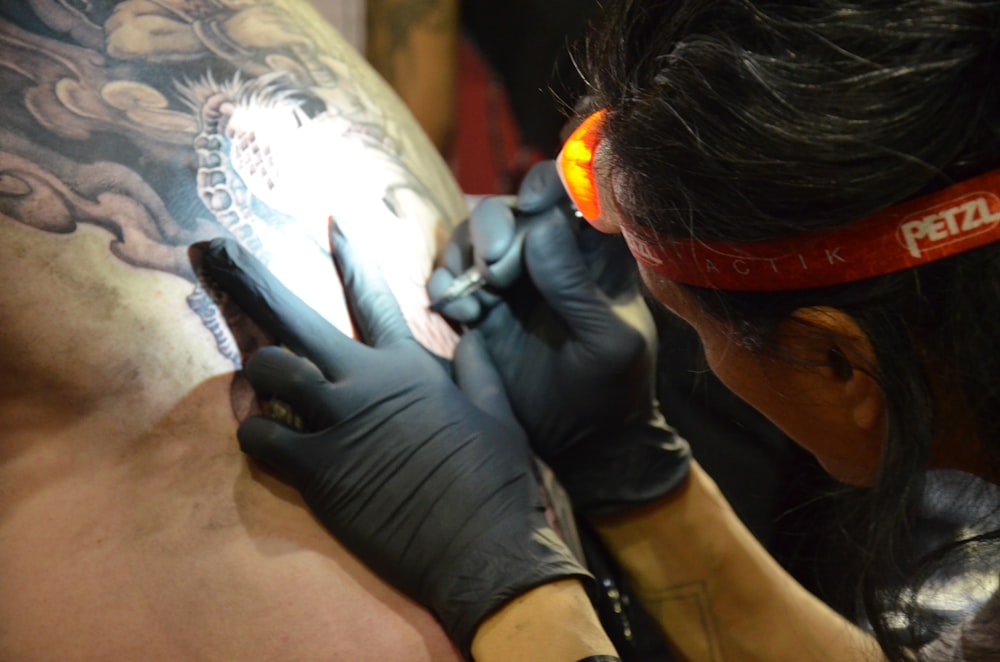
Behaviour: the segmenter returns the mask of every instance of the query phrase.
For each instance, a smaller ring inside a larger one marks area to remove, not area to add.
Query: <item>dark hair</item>
[[[583,66],[594,108],[608,108],[605,135],[621,214],[663,236],[735,242],[775,239],[845,224],[897,203],[1000,166],[1000,60],[1000,3],[956,0],[771,0],[610,0],[589,41]],[[774,330],[797,308],[824,304],[853,315],[874,346],[878,364],[869,368],[886,392],[889,426],[879,477],[871,495],[861,576],[863,601],[877,637],[890,659],[907,659],[899,633],[890,626],[888,614],[900,608],[902,592],[890,586],[907,562],[909,526],[921,491],[935,432],[956,422],[963,412],[943,411],[938,396],[943,389],[962,395],[972,435],[983,441],[985,459],[1000,467],[1000,309],[1000,245],[991,245],[913,270],[834,287],[781,293],[734,293],[689,288],[706,310],[733,321],[740,341],[761,351],[774,351]]]

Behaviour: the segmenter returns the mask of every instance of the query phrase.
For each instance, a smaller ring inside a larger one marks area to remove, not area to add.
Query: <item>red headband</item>
[[[804,289],[846,283],[903,270],[938,260],[1000,240],[1000,171],[991,171],[938,192],[908,201],[860,221],[830,231],[816,232],[783,240],[740,244],[660,239],[652,231],[621,218],[621,230],[634,257],[649,269],[673,281],[706,288],[741,291],[774,291]]]
[[[933,194],[912,200],[846,226],[775,241],[734,244],[664,239],[618,212],[616,222],[636,260],[655,272],[677,282],[714,289],[744,291],[780,291],[829,286],[905,270],[1000,240],[1000,171],[992,171]],[[571,135],[557,159],[562,182],[583,216],[603,231],[614,231],[602,219],[593,161],[602,140],[607,111],[601,109],[586,119]]]

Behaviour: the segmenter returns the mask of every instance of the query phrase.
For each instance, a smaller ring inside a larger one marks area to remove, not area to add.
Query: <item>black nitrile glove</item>
[[[520,212],[549,215],[527,233],[523,247],[526,276],[504,290],[488,289],[452,302],[441,310],[446,317],[478,329],[503,380],[514,411],[540,457],[551,466],[579,510],[597,516],[617,513],[667,494],[686,479],[690,458],[688,445],[664,421],[654,397],[656,334],[654,322],[641,294],[636,266],[620,237],[604,235],[587,226],[579,229],[560,209],[564,194],[552,162],[543,162],[528,173],[515,204]],[[483,202],[473,212],[468,228],[456,234],[427,287],[434,301],[457,275],[477,259],[489,263],[500,255],[514,234],[515,214],[496,197]]]
[[[303,433],[265,417],[248,418],[237,432],[242,449],[296,487],[319,519],[344,544],[391,583],[434,612],[467,657],[478,622],[510,599],[537,585],[562,578],[588,576],[547,523],[528,442],[514,420],[486,351],[474,335],[461,340],[454,359],[455,384],[439,362],[413,339],[393,297],[378,273],[366,273],[341,235],[336,235],[334,251],[363,344],[343,335],[282,286],[260,263],[234,243],[217,240],[206,247],[201,271],[236,300],[244,311],[309,361],[277,347],[262,348],[245,364],[246,375],[260,396],[280,399],[303,419]]]

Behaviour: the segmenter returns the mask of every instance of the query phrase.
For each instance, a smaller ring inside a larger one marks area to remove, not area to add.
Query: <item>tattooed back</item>
[[[427,313],[423,284],[435,252],[464,211],[462,198],[442,161],[399,101],[351,48],[304,3],[285,0],[0,1],[0,332],[5,350],[0,357],[0,578],[0,659],[297,659],[459,659],[431,617],[369,573],[318,526],[292,491],[246,463],[235,441],[236,422],[254,406],[238,375],[243,351],[269,340],[237,313],[220,311],[193,272],[188,247],[213,236],[232,236],[260,257],[300,296],[346,331],[350,326],[329,254],[326,228],[331,215],[359,248],[382,267],[415,332],[429,347],[446,356],[455,343],[452,331]]]

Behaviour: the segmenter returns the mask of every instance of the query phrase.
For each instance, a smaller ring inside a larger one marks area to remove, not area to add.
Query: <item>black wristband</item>
[[[604,655],[597,655],[584,658],[577,662],[622,662],[620,658],[616,656]]]

